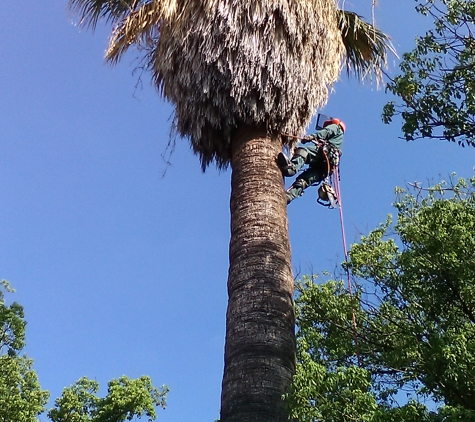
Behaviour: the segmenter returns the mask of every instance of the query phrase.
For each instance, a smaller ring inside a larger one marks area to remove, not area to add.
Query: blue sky
[[[9,297],[24,305],[28,324],[26,353],[33,358],[42,386],[56,398],[63,388],[84,375],[99,381],[105,390],[107,381],[125,374],[131,377],[149,374],[156,385],[167,384],[170,388],[167,410],[159,412],[159,420],[166,422],[214,421],[218,416],[222,373],[228,260],[230,171],[220,172],[211,167],[204,175],[186,140],[179,140],[164,178],[165,163],[163,157],[169,137],[173,109],[161,100],[145,75],[138,87],[132,56],[111,69],[102,59],[110,29],[100,23],[94,35],[75,26],[63,0],[40,2],[18,0],[0,4],[0,278],[8,279],[18,292]],[[343,73],[323,113],[343,118],[347,126],[341,169],[341,183],[347,239],[350,244],[391,214],[395,186],[414,181],[439,180],[454,171],[463,176],[472,176],[474,150],[440,141],[420,141],[408,143],[400,139],[399,124],[383,125],[380,116],[383,105],[392,98],[371,84],[348,80]],[[310,190],[288,207],[294,274],[332,270],[343,260],[338,212],[315,204],[316,190]],[[376,11],[376,23],[391,36],[399,55],[412,47],[414,38],[430,25],[430,21],[416,14],[413,0],[381,0]],[[346,8],[371,17],[371,2],[346,2]],[[391,57],[389,73],[397,71],[397,58]]]

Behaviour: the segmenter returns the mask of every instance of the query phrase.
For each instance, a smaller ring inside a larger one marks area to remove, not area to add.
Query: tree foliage
[[[55,407],[49,411],[48,415],[52,422],[121,422],[138,418],[147,417],[149,422],[156,419],[156,406],[165,407],[168,388],[164,386],[157,388],[153,387],[151,379],[145,375],[134,380],[124,376],[109,382],[107,395],[103,399],[96,395],[99,389],[99,383],[83,377],[70,387],[64,389],[62,394],[55,402]],[[3,279],[0,283],[0,422],[36,422],[38,416],[44,412],[49,398],[49,392],[41,389],[36,371],[32,368],[33,360],[20,353],[25,344],[25,331],[26,323],[22,306],[15,302],[8,306],[5,300],[5,293],[13,291],[8,282]]]
[[[106,397],[101,398],[96,395],[99,389],[99,384],[95,381],[83,377],[70,387],[65,388],[61,396],[55,402],[55,407],[49,411],[48,415],[53,422],[121,422],[146,416],[150,422],[156,419],[155,406],[166,407],[166,395],[168,388],[164,386],[158,389],[153,387],[151,379],[146,376],[134,379],[123,376],[108,383],[108,391]]]
[[[41,390],[36,372],[32,368],[33,361],[24,356],[16,356],[2,355],[0,358],[0,422],[37,422],[37,416],[43,412],[49,397],[49,393],[45,390]]]
[[[41,390],[36,372],[32,368],[32,360],[19,354],[25,343],[25,329],[26,325],[22,306],[15,302],[10,305],[6,305],[5,293],[14,292],[7,280],[1,280],[0,285],[0,422],[33,422],[37,420],[37,416],[44,411],[49,395],[47,391]]]
[[[464,145],[475,145],[475,41],[474,37],[475,21],[475,2],[471,0],[417,0],[416,11],[432,18],[434,22],[433,28],[417,38],[414,50],[405,54],[400,65],[401,74],[397,76],[388,83],[387,89],[401,99],[402,103],[390,102],[385,106],[383,113],[383,121],[389,123],[395,115],[400,115],[403,120],[402,131],[407,141],[422,137],[446,139]]]
[[[9,306],[6,305],[5,298],[5,293],[14,292],[10,285],[6,280],[0,280],[0,353],[5,353],[11,356],[15,355],[24,347],[26,322],[24,320],[24,314],[23,309],[16,301]]]
[[[344,287],[343,282],[331,281],[321,284],[308,277],[298,283],[297,308],[299,363],[292,391],[288,398],[292,416],[301,421],[456,421],[475,421],[475,236],[475,212],[474,179],[467,181],[463,179],[449,185],[440,184],[426,190],[416,186],[412,192],[400,190],[397,204],[397,222],[392,225],[391,218],[352,247],[346,265],[361,282],[352,297]],[[357,322],[357,331],[353,325],[353,312]]]

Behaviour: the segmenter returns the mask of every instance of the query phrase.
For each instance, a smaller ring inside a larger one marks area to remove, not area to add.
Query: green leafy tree
[[[441,139],[457,142],[462,145],[475,145],[475,31],[475,4],[473,0],[430,0],[428,1],[417,1],[416,11],[433,19],[435,25],[426,34],[417,38],[415,49],[405,54],[400,65],[401,73],[388,83],[387,89],[400,98],[401,102],[390,101],[385,107],[383,113],[383,121],[389,124],[395,115],[401,115],[403,122],[402,131],[407,141],[423,137]]]
[[[123,376],[108,382],[108,394],[103,398],[98,397],[99,383],[83,377],[70,387],[64,389],[63,393],[55,402],[55,407],[49,411],[48,415],[52,422],[121,422],[138,418],[147,417],[149,422],[156,419],[156,406],[165,407],[168,388],[164,386],[157,388],[153,387],[151,380],[147,375],[134,379]],[[5,293],[13,291],[8,282],[3,279],[0,283],[0,422],[38,422],[37,417],[44,412],[49,398],[49,392],[41,389],[36,372],[32,367],[33,360],[19,354],[25,343],[25,330],[26,324],[22,306],[15,302],[8,306],[5,301]]]
[[[39,414],[43,413],[50,394],[46,390],[41,390],[36,372],[32,368],[33,361],[23,356],[16,356],[2,355],[0,358],[0,422],[36,422]]]
[[[156,406],[166,407],[166,395],[168,391],[167,387],[154,388],[150,378],[145,376],[133,380],[124,376],[108,382],[108,392],[105,398],[99,398],[96,394],[99,389],[99,383],[86,378],[82,378],[70,387],[64,389],[62,395],[55,402],[55,408],[49,411],[48,415],[53,422],[121,422],[138,418],[147,417],[149,422],[156,419]]]
[[[364,25],[357,15],[338,11],[335,0],[289,1],[166,0],[70,0],[71,7],[80,14],[82,25],[95,27],[99,19],[103,18],[114,26],[106,58],[113,63],[119,61],[128,49],[135,47],[158,90],[175,108],[174,126],[178,135],[188,139],[194,152],[199,156],[203,170],[213,162],[220,168],[232,166],[230,209],[231,215],[230,264],[228,283],[229,299],[226,326],[225,366],[222,388],[221,421],[285,421],[287,417],[281,397],[290,384],[295,367],[294,317],[292,300],[293,284],[285,195],[282,177],[275,160],[283,145],[295,140],[282,134],[302,134],[316,109],[326,103],[329,86],[338,78],[344,53],[359,48],[354,55],[346,55],[358,75],[380,70],[386,59],[387,37],[369,25]]]
[[[395,205],[398,213],[397,223],[392,224],[390,219],[351,248],[347,265],[355,277],[363,281],[352,298],[341,282],[331,281],[318,285],[308,278],[298,284],[297,310],[299,363],[292,391],[288,398],[292,416],[301,421],[460,421],[475,421],[475,236],[475,178],[468,181],[462,179],[450,185],[439,184],[427,190],[417,187],[411,192],[399,190],[399,198]],[[357,322],[356,332],[353,323],[353,313]]]
[[[9,306],[6,305],[5,298],[5,293],[10,293],[14,291],[6,280],[0,280],[0,353],[5,353],[10,356],[15,356],[24,346],[26,321],[25,323],[23,309],[16,301]]]
[[[1,280],[0,285],[0,422],[32,422],[37,421],[37,416],[43,412],[49,397],[49,393],[41,389],[36,372],[32,368],[32,360],[18,355],[25,343],[25,324],[23,308],[15,302],[8,306],[5,300],[5,293],[14,292],[6,280]]]

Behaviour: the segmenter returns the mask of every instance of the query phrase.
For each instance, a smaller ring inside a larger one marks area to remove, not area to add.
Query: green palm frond
[[[105,18],[107,22],[117,22],[137,7],[144,0],[70,0],[69,7],[72,11],[80,17],[79,25],[95,29],[98,19]]]
[[[338,10],[338,22],[346,52],[346,65],[348,74],[353,73],[362,80],[369,76],[374,75],[379,83],[382,77],[382,70],[387,64],[387,59],[388,51],[396,55],[395,50],[388,36],[371,24],[362,20],[361,16],[355,13],[344,10]]]

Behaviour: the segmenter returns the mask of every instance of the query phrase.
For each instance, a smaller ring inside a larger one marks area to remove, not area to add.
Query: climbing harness
[[[334,152],[332,148],[325,144],[321,142],[315,142],[321,149],[324,155],[327,166],[327,175],[323,182],[322,181],[320,185],[318,191],[317,203],[318,203],[331,209],[337,208],[339,205],[338,196],[335,190],[333,189],[331,181],[332,177],[332,171],[338,167],[339,163],[339,154]]]

